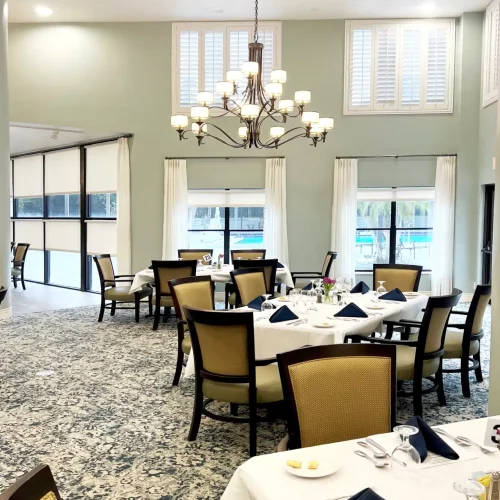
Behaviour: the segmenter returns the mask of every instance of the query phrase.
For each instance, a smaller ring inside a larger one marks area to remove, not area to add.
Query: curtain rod
[[[203,156],[185,156],[183,157],[165,157],[166,160],[180,160],[203,159],[210,160],[217,159],[227,160],[234,159],[284,159],[286,156],[270,156],[272,157],[264,156],[221,156],[217,157]]]
[[[455,153],[446,153],[444,154],[424,154],[402,155],[383,155],[361,156],[337,156],[336,159],[362,159],[389,158],[394,159],[403,158],[426,157],[431,157],[448,156],[455,157],[459,156]]]

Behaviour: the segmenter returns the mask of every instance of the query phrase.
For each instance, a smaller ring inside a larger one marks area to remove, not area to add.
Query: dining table
[[[436,426],[449,432],[450,437],[442,437],[459,455],[458,460],[444,459],[436,455],[427,457],[423,462],[407,471],[387,459],[390,465],[378,469],[371,461],[355,454],[355,450],[363,450],[358,444],[359,439],[257,456],[245,462],[237,468],[222,496],[222,500],[275,500],[279,498],[290,500],[346,500],[365,488],[370,488],[385,500],[465,500],[465,496],[452,488],[454,482],[480,478],[484,473],[500,471],[500,454],[496,447],[486,447],[487,455],[476,446],[483,444],[488,417]],[[318,462],[318,471],[322,468],[334,472],[323,477],[307,478],[294,475],[287,463],[290,459],[306,464],[313,459]],[[383,446],[389,453],[400,444],[399,434],[393,433],[371,436],[376,443]],[[468,446],[459,445],[453,438],[467,437],[475,443]]]
[[[239,308],[238,311],[252,311],[254,316],[255,359],[262,359],[273,358],[276,354],[300,348],[306,345],[323,345],[344,343],[345,336],[352,334],[369,335],[374,332],[382,332],[384,328],[383,323],[386,319],[396,321],[401,319],[416,320],[420,318],[428,300],[428,296],[420,293],[408,293],[406,302],[380,300],[375,292],[371,291],[365,294],[346,294],[343,299],[347,304],[354,303],[367,314],[367,318],[339,318],[334,316],[344,307],[337,304],[314,303],[315,311],[310,311],[303,313],[298,312],[300,308],[293,303],[290,296],[279,297],[270,301],[276,308],[288,306],[303,321],[293,324],[289,321],[274,323],[269,320],[274,310],[270,312],[261,312],[247,307]],[[194,358],[192,350],[187,361],[184,377],[194,376]]]
[[[213,265],[206,265],[198,266],[196,270],[196,276],[210,276],[213,282],[218,283],[227,283],[231,281],[231,272],[235,268],[229,264],[223,264],[220,270],[211,266]],[[130,289],[130,293],[134,293],[140,290],[146,285],[154,282],[154,274],[152,269],[147,268],[136,273]],[[293,288],[294,284],[291,273],[288,267],[284,266],[283,268],[278,268],[276,274],[276,282],[285,284],[288,288]],[[256,267],[258,267],[258,260],[256,260]]]

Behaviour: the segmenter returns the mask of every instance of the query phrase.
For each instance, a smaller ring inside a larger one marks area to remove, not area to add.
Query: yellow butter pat
[[[301,462],[293,460],[288,460],[287,462],[287,466],[297,469],[300,469],[301,467]]]
[[[318,461],[310,461],[308,465],[308,469],[314,470],[317,469],[319,464]]]

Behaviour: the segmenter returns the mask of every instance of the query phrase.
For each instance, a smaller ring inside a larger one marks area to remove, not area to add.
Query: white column
[[[11,179],[9,145],[9,103],[7,69],[7,21],[8,13],[7,0],[0,0],[0,286],[10,287],[10,187]],[[8,295],[0,306],[0,319],[11,315],[11,307],[10,294],[6,294]]]

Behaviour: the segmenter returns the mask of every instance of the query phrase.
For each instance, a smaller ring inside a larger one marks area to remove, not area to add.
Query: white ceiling
[[[254,0],[10,0],[9,5],[10,22],[47,22],[86,21],[90,22],[159,21],[173,20],[180,21],[250,20],[253,16],[254,8]],[[463,12],[482,11],[491,0],[315,0],[311,2],[303,0],[260,0],[260,19],[285,20],[370,18],[432,17],[460,16]],[[53,9],[53,15],[45,19],[41,19],[34,14],[34,7],[42,5]],[[433,3],[435,7],[432,13],[423,6]]]

